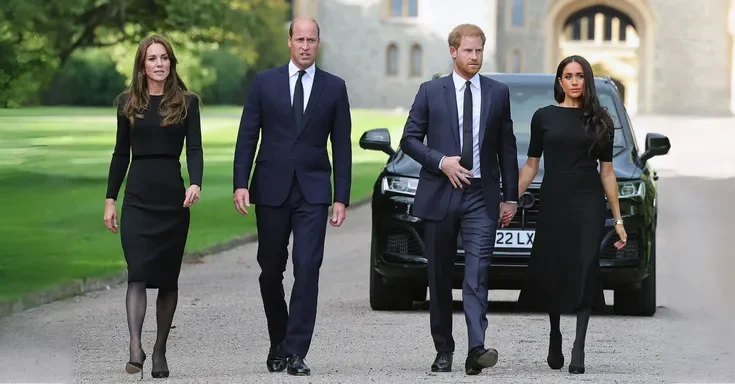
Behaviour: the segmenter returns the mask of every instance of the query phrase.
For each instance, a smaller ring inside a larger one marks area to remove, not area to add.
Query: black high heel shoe
[[[547,363],[551,369],[558,370],[562,368],[564,364],[564,356],[562,352],[562,335],[559,333],[553,333],[550,335],[549,348],[547,358]]]
[[[573,348],[572,351],[572,358],[568,369],[571,374],[585,374],[584,355],[584,350]]]
[[[140,363],[131,361],[128,361],[126,364],[125,371],[130,374],[134,374],[140,372],[141,376],[141,380],[143,377],[143,366],[146,359],[146,355],[144,352],[143,355],[142,359]]]
[[[160,370],[158,371],[152,370],[151,375],[154,378],[168,378],[170,374],[169,370],[167,369],[165,370]],[[154,366],[155,366],[155,364],[151,364]],[[165,355],[164,358],[165,360]]]

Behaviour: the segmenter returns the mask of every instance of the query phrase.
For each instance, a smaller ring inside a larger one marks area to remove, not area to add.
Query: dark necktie
[[[302,118],[304,109],[304,91],[302,82],[302,78],[305,73],[305,70],[300,70],[298,78],[296,82],[294,93],[293,102],[293,114],[296,125],[298,127]]]
[[[472,103],[471,82],[467,80],[464,92],[463,125],[463,138],[460,164],[466,169],[470,171],[473,169],[473,120]]]

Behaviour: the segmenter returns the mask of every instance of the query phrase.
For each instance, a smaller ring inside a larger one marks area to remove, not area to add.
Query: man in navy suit
[[[315,20],[300,18],[293,21],[289,29],[288,45],[292,53],[289,64],[259,72],[253,81],[242,114],[234,157],[234,203],[237,210],[245,216],[251,203],[255,205],[258,240],[257,260],[261,268],[259,280],[271,345],[266,361],[269,372],[286,370],[291,375],[310,375],[310,370],[304,360],[310,346],[316,319],[319,275],[323,257],[329,206],[333,203],[331,226],[339,227],[344,222],[350,197],[352,156],[351,141],[351,115],[345,81],[314,66],[320,42],[319,26]],[[288,256],[288,241],[293,231],[293,254],[294,284],[288,309],[282,282]],[[334,196],[331,183],[332,168],[327,148],[328,136],[332,144],[332,157],[334,165]],[[255,157],[255,166],[249,190],[248,182]],[[256,147],[260,132],[261,140],[256,159]]]
[[[515,213],[518,190],[518,168],[516,139],[513,133],[508,86],[478,74],[482,64],[485,35],[478,26],[464,24],[453,29],[448,39],[450,53],[455,64],[451,75],[426,82],[420,86],[405,126],[401,146],[405,153],[421,164],[420,179],[414,202],[413,214],[424,220],[424,238],[428,263],[431,331],[437,354],[431,369],[435,372],[450,372],[455,345],[452,333],[452,279],[458,232],[461,236],[465,252],[465,266],[462,293],[469,342],[465,373],[475,375],[498,362],[498,350],[485,348],[485,335],[488,323],[486,316],[488,297],[488,271],[498,224],[505,226]],[[502,177],[502,201],[500,182]]]

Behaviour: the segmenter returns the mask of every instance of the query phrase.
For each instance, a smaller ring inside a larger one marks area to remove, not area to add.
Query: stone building
[[[291,0],[293,15],[315,17],[321,25],[322,43],[319,66],[343,77],[348,83],[352,106],[382,108],[409,107],[421,82],[426,81],[433,73],[450,71],[451,65],[447,42],[448,32],[459,23],[475,23],[484,30],[488,39],[485,49],[483,72],[554,72],[560,59],[569,54],[582,54],[594,65],[597,73],[609,75],[620,84],[630,113],[683,113],[707,115],[733,115],[735,110],[735,0],[523,0]]]

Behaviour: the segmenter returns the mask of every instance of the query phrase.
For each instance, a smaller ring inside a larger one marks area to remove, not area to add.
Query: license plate
[[[535,235],[535,231],[531,230],[506,230],[498,229],[496,233],[495,246],[497,248],[530,248],[533,246],[533,242]]]

